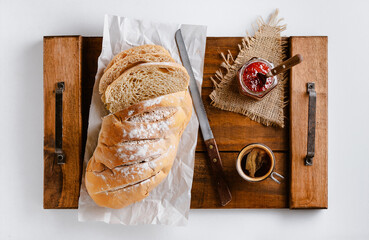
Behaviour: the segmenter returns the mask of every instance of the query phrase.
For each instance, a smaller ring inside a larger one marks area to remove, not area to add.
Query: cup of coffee
[[[281,182],[274,177],[277,176],[282,179],[285,179],[280,173],[274,172],[275,166],[275,156],[270,148],[263,144],[258,143],[254,143],[246,146],[241,150],[237,158],[236,163],[236,167],[237,171],[242,178],[247,181],[252,182],[259,182],[264,180],[269,177],[276,182],[280,184]]]

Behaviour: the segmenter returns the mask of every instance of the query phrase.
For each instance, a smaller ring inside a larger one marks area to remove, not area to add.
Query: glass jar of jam
[[[274,68],[274,65],[266,60],[259,58],[253,58],[241,67],[238,73],[238,80],[239,92],[243,95],[245,95],[253,98],[259,100],[261,99],[275,87],[278,83],[277,77],[275,76],[267,78],[265,84],[263,82],[257,75],[258,72],[265,74],[267,74],[270,70]]]

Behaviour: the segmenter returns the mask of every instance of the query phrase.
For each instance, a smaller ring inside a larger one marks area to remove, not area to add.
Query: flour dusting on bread
[[[96,204],[103,207],[116,208],[122,208],[147,197],[152,189],[162,182],[169,173],[176,155],[178,144],[182,134],[190,119],[192,111],[192,103],[187,89],[189,81],[189,77],[185,69],[174,61],[166,50],[160,46],[146,45],[127,50],[117,55],[106,68],[104,75],[100,82],[99,90],[102,95],[102,99],[111,113],[103,118],[102,124],[97,146],[93,155],[87,165],[85,177],[87,191]]]

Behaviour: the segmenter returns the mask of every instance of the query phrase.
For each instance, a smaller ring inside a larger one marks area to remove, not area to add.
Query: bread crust
[[[150,191],[160,183],[168,174],[175,158],[179,141],[182,134],[190,119],[192,112],[192,103],[190,95],[187,91],[181,91],[138,103],[114,114],[111,114],[103,118],[101,130],[99,136],[97,147],[86,168],[85,180],[87,191],[91,197],[99,206],[113,208],[122,208],[142,199],[148,196]],[[170,111],[170,114],[160,118],[152,118],[152,121],[142,117],[147,113],[154,113],[164,110]],[[152,127],[154,126],[166,126],[164,127]],[[139,131],[136,129],[143,129]]]

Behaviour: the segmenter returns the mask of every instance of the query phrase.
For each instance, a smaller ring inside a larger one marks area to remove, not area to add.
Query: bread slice
[[[147,197],[146,188],[141,186],[144,181],[149,180],[148,184],[155,187],[167,176],[172,166],[177,150],[177,140],[173,135],[171,140],[173,147],[168,149],[166,152],[153,159],[148,160],[144,159],[136,164],[118,166],[110,169],[103,165],[98,167],[99,164],[93,156],[89,162],[86,171],[85,180],[86,178],[86,187],[96,203],[101,206],[105,206],[113,208],[121,208]],[[157,179],[151,179],[160,173],[163,173],[163,178]],[[146,193],[136,192],[140,188]],[[116,203],[115,199],[122,199]]]
[[[117,187],[109,189],[106,189],[93,193],[93,190],[90,190],[89,193],[91,197],[97,205],[114,209],[120,209],[125,207],[133,203],[140,201],[149,196],[150,192],[160,184],[167,176],[172,166],[173,162],[170,162],[166,167],[146,179],[142,180],[142,181]],[[91,177],[95,174],[87,172],[86,175],[91,178],[91,181],[95,181],[99,184],[106,184],[104,181],[105,176],[101,174],[100,179],[103,181],[98,181],[99,176],[94,179]],[[91,183],[87,182],[86,184],[87,190],[88,188]],[[114,178],[112,182],[117,183]]]
[[[148,53],[146,54],[137,54],[129,55],[115,62],[113,66],[108,69],[104,74],[100,80],[99,87],[99,91],[102,96],[102,100],[105,104],[105,96],[104,94],[108,86],[122,74],[122,73],[130,68],[142,63],[155,62],[176,62],[173,58],[167,54],[157,53]]]
[[[115,56],[105,69],[104,72],[105,72],[111,67],[118,61],[124,58],[129,55],[140,54],[154,53],[165,54],[169,56],[170,56],[169,52],[163,47],[158,45],[141,45],[143,46],[139,46],[131,48],[127,50],[123,51]]]
[[[141,101],[151,99],[160,96],[181,91],[186,91],[189,83],[189,76],[186,70],[182,65],[175,63],[144,63],[131,68],[123,73],[119,78],[109,85],[105,92],[105,102],[108,110],[113,113],[117,112]]]

